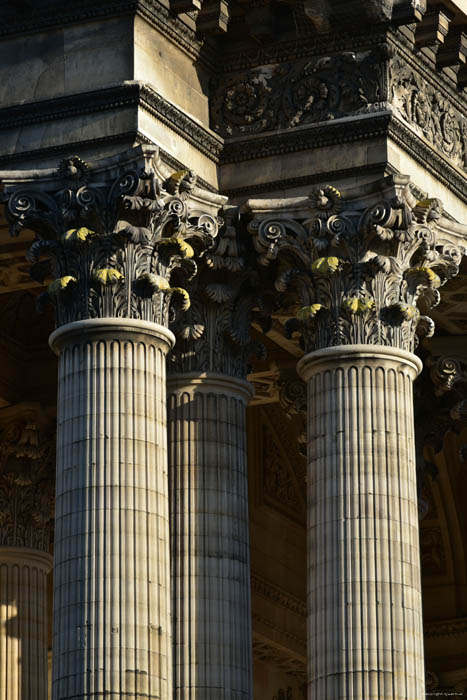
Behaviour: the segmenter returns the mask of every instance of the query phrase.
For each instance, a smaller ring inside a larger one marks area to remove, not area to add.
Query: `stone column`
[[[171,332],[158,324],[129,319],[90,319],[61,326],[50,338],[51,345],[59,355],[58,433],[55,536],[53,674],[53,691],[56,698],[132,697],[171,698],[171,654],[167,458],[165,406],[165,357],[174,340]]]
[[[249,203],[250,211],[256,214],[249,226],[262,264],[276,272],[276,289],[284,293],[296,316],[286,324],[290,336],[298,335],[305,353],[297,368],[308,387],[308,700],[423,700],[425,694],[420,569],[412,384],[422,365],[413,352],[417,337],[433,334],[433,320],[423,315],[439,298],[438,288],[456,272],[466,245],[456,229],[450,232],[439,200],[415,201],[406,178],[398,176],[358,194],[363,200],[346,199],[333,187],[318,188],[306,199],[293,201],[294,219],[287,217],[287,202]],[[281,210],[279,217],[259,213],[267,207]]]
[[[246,438],[245,409],[252,392],[252,386],[246,381],[248,355],[253,350],[248,331],[253,304],[253,291],[249,286],[244,262],[237,254],[235,230],[228,225],[216,249],[207,255],[191,294],[192,307],[174,328],[178,341],[169,364],[168,391],[169,462],[171,493],[173,614],[174,618],[174,683],[176,700],[251,700],[253,691]]]
[[[299,371],[308,385],[308,541],[309,545],[308,580],[309,698],[422,698],[424,683],[423,641],[412,383],[421,368],[421,361],[413,354],[389,347],[348,345],[310,353],[299,363]]]
[[[252,698],[251,655],[251,618],[245,408],[250,395],[250,385],[236,378],[213,374],[197,375],[184,374],[171,377],[168,382],[169,458],[171,474],[173,607],[174,623],[174,679],[177,699],[235,700]]]
[[[52,566],[52,558],[50,554],[39,550],[22,547],[0,547],[0,700],[23,700],[27,698],[48,699],[47,652],[47,576]]]
[[[52,558],[49,552],[53,511],[53,490],[54,430],[45,412],[38,404],[25,403],[0,410],[0,700],[24,700],[28,698],[48,700],[48,653],[47,576],[52,566]]]
[[[136,699],[172,700],[172,667],[166,425],[165,356],[175,339],[167,327],[170,319],[190,306],[189,295],[181,285],[196,274],[195,258],[209,246],[217,232],[217,220],[199,208],[204,192],[196,190],[196,212],[189,201],[197,178],[186,170],[162,180],[156,148],[139,148],[94,166],[74,157],[62,163],[55,178],[46,172],[35,176],[35,185],[24,191],[7,181],[7,212],[14,233],[23,226],[36,230],[37,238],[29,252],[34,277],[53,277],[39,303],[52,302],[58,327],[49,340],[52,347],[59,355],[56,520],[54,584],[53,700]],[[216,198],[209,194],[212,209]]]

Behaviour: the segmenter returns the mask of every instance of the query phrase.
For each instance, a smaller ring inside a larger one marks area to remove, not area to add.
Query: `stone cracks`
[[[43,188],[31,185],[7,188],[4,198],[12,235],[17,235],[26,227],[36,232],[36,239],[28,252],[32,276],[39,282],[49,281],[47,290],[39,299],[39,306],[48,301],[54,305],[58,325],[78,320],[100,317],[123,317],[168,324],[176,309],[185,310],[190,306],[189,295],[183,285],[197,273],[195,258],[216,238],[218,227],[217,217],[193,207],[190,198],[196,187],[196,175],[191,171],[181,171],[163,179],[156,173],[157,165],[154,158],[157,148],[142,147],[134,150],[135,158],[124,167],[119,167],[118,161],[103,175],[76,156],[65,160]]]
[[[411,194],[408,178],[394,175],[391,196],[385,196],[369,207],[347,204],[337,190],[331,186],[314,189],[308,198],[303,218],[291,217],[284,214],[254,217],[248,227],[259,255],[259,264],[272,270],[275,288],[281,295],[284,307],[296,309],[296,317],[285,325],[288,334],[299,333],[305,351],[338,345],[355,344],[389,345],[413,352],[417,336],[430,336],[434,330],[434,323],[425,313],[439,301],[439,288],[457,272],[466,245],[449,239],[438,224],[442,214],[442,204],[437,200],[416,201]],[[246,210],[255,210],[254,200],[246,204]]]

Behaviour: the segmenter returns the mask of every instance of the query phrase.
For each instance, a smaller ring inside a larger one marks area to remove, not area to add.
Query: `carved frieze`
[[[439,200],[416,200],[411,193],[407,176],[395,176],[382,181],[392,185],[377,202],[369,206],[356,201],[346,203],[340,192],[331,186],[315,188],[306,200],[298,199],[292,205],[271,200],[269,215],[264,204],[251,200],[244,208],[255,214],[248,227],[258,254],[258,264],[271,270],[276,291],[281,294],[284,308],[295,309],[295,317],[285,325],[289,334],[298,333],[305,351],[345,344],[367,344],[388,345],[412,351],[417,343],[416,336],[430,336],[434,330],[434,322],[425,313],[440,300],[439,288],[456,273],[467,246],[463,239],[449,236],[439,223],[442,218],[442,206]],[[297,212],[302,211],[300,215],[291,216],[286,206]]]
[[[4,200],[12,236],[18,235],[25,228],[34,230],[36,238],[28,253],[32,277],[40,282],[48,282],[47,290],[39,297],[39,305],[50,301],[55,309],[57,325],[83,319],[99,317],[123,317],[152,321],[167,325],[176,308],[184,311],[191,305],[185,284],[197,273],[196,258],[210,246],[217,235],[218,227],[215,204],[216,197],[207,193],[213,204],[214,214],[202,209],[202,199],[196,190],[196,175],[185,169],[162,179],[155,147],[140,147],[132,151],[122,167],[118,158],[108,163],[108,167],[90,166],[77,157],[71,157],[62,162],[56,172],[44,174],[34,182],[18,184],[22,176],[4,177]]]
[[[447,157],[452,164],[462,169],[467,170],[467,119],[465,114],[455,107],[447,94],[428,82],[422,74],[418,71],[401,56],[395,54],[390,63],[390,94],[389,98],[393,111],[406,122],[421,136],[427,140]]]
[[[382,64],[384,48],[357,54],[349,52],[286,64],[265,66],[235,75],[214,85],[211,114],[212,128],[225,137],[259,133],[274,129],[285,129],[366,112],[383,99],[384,75]]]
[[[53,521],[55,482],[55,422],[37,404],[22,404],[0,411],[0,544],[5,546],[19,546],[49,551]]]

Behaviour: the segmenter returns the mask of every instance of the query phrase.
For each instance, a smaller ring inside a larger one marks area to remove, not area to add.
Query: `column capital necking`
[[[440,200],[417,196],[408,176],[394,175],[343,194],[331,185],[314,188],[307,197],[284,200],[249,200],[242,209],[250,219],[248,226],[261,266],[271,268],[275,288],[282,296],[282,303],[295,317],[286,324],[288,334],[299,332],[305,352],[338,345],[386,345],[411,352],[417,344],[417,336],[431,336],[434,331],[434,323],[427,313],[440,299],[439,288],[458,272],[460,262],[467,249],[467,228],[446,218]]]
[[[35,239],[28,253],[33,278],[49,285],[37,303],[51,302],[55,309],[57,326],[84,319],[117,317],[148,321],[167,326],[178,312],[188,310],[190,302],[186,283],[197,274],[197,261],[212,244],[218,233],[220,222],[218,212],[226,198],[207,192],[196,185],[196,174],[187,169],[172,174],[165,170],[156,147],[142,146],[89,165],[77,156],[64,159],[57,169],[23,172],[0,173],[7,217],[13,237],[26,229],[34,231]]]

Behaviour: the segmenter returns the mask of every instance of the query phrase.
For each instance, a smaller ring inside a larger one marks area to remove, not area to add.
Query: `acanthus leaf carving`
[[[254,215],[248,226],[261,265],[273,269],[276,290],[282,294],[283,302],[296,315],[285,326],[290,336],[297,332],[306,351],[338,345],[355,344],[388,345],[412,351],[418,342],[417,336],[431,335],[435,326],[426,313],[439,299],[438,288],[457,273],[462,256],[466,249],[463,240],[449,238],[438,225],[443,213],[439,200],[416,201],[410,191],[408,179],[399,175],[394,181],[391,196],[386,195],[378,202],[369,206],[356,202],[346,203],[333,187],[316,188],[302,207],[308,211],[295,219],[285,211],[275,215]]]
[[[39,301],[39,307],[50,301],[55,308],[57,325],[83,319],[101,317],[124,317],[156,322],[167,326],[178,310],[183,312],[190,306],[185,284],[197,273],[196,259],[206,251],[217,235],[218,223],[215,212],[199,210],[199,197],[194,204],[191,195],[196,185],[196,175],[190,170],[179,171],[163,179],[158,171],[154,148],[143,147],[125,167],[113,165],[103,172],[75,156],[62,162],[53,176],[20,187],[13,181],[5,184],[3,196],[12,235],[18,235],[25,227],[34,230],[36,238],[28,253],[33,278],[50,283]]]
[[[188,287],[192,304],[187,313],[177,318],[172,327],[178,341],[169,358],[168,372],[213,372],[246,378],[250,356],[263,357],[265,350],[262,344],[254,341],[251,336],[251,325],[258,324],[265,333],[270,325],[270,302],[259,285],[259,278],[252,262],[246,259],[240,243],[238,228],[233,222],[231,213],[226,210],[226,219],[222,224],[220,234],[199,262],[199,274]]]

